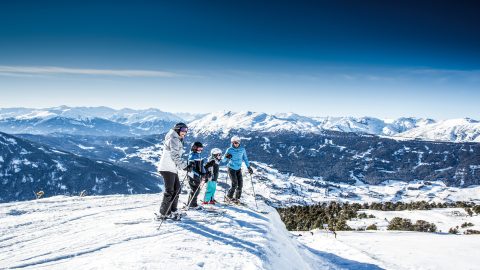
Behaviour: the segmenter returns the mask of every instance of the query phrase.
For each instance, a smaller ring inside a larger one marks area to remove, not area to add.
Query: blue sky
[[[41,107],[69,105],[145,108],[153,107],[172,112],[208,112],[221,110],[279,112],[291,111],[307,115],[399,117],[404,116],[432,117],[439,119],[462,117],[480,118],[478,107],[480,79],[480,31],[479,6],[469,1],[345,1],[178,1],[174,3],[158,1],[85,1],[74,3],[67,1],[2,1],[0,7],[0,107]]]

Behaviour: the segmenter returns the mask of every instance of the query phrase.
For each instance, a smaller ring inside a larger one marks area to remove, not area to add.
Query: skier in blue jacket
[[[226,151],[223,160],[224,162],[228,162],[227,164],[228,170],[228,174],[231,180],[232,185],[225,199],[226,202],[231,202],[238,203],[241,196],[243,185],[243,180],[241,168],[243,162],[245,162],[249,173],[252,175],[253,171],[248,160],[245,148],[242,146],[240,146],[241,140],[238,136],[233,136],[231,139],[231,146]]]

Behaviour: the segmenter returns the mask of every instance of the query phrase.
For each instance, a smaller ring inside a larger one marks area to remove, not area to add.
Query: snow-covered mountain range
[[[239,130],[269,132],[282,132],[315,133],[319,134],[326,130],[383,136],[401,139],[420,139],[436,141],[469,142],[480,142],[480,122],[468,118],[447,120],[438,122],[432,119],[426,118],[414,118],[382,119],[370,117],[355,118],[353,117],[307,117],[292,113],[270,114],[254,112],[239,112],[223,111],[209,114],[190,123],[190,127],[198,134],[226,134],[233,130]]]
[[[29,119],[40,118],[44,119],[56,117],[60,117],[78,119],[78,120],[92,118],[101,118],[127,124],[159,120],[170,121],[179,121],[184,120],[172,113],[166,112],[156,109],[135,110],[126,108],[117,110],[107,107],[78,107],[61,106],[57,107],[54,107],[42,109],[22,108],[0,108],[0,119],[12,118],[19,119]]]
[[[176,123],[184,120],[174,114],[154,109],[139,110],[127,109],[116,110],[108,107],[73,107],[61,106],[52,108],[40,109],[14,108],[0,109],[0,131],[15,134],[23,133],[38,134],[63,133],[81,135],[126,136],[133,136],[163,133]]]
[[[453,119],[431,124],[418,127],[399,134],[401,137],[408,138],[416,138],[420,139],[444,141],[461,142],[480,142],[480,123],[479,121],[467,118],[461,119]]]
[[[159,134],[166,132],[171,126],[180,121],[187,122],[196,134],[227,134],[233,130],[246,131],[311,133],[320,134],[325,130],[382,136],[405,140],[416,139],[436,141],[467,142],[480,142],[480,122],[468,118],[437,121],[427,118],[404,117],[396,119],[383,119],[371,117],[311,117],[303,116],[293,113],[284,113],[270,114],[258,112],[239,112],[223,111],[206,114],[178,113],[174,114],[155,109],[138,110],[130,109],[117,110],[106,107],[73,107],[62,106],[44,109],[14,108],[0,109],[0,131],[13,134],[27,133],[34,134],[64,133],[77,135],[118,136],[133,136]]]

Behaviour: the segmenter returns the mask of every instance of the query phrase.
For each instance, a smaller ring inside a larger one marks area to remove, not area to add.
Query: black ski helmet
[[[191,150],[196,152],[198,148],[203,148],[203,144],[202,143],[197,141],[198,142],[194,142],[192,145]]]
[[[181,123],[177,123],[173,128],[174,132],[175,131],[178,135],[182,129],[183,129],[187,130],[188,128],[188,127],[185,123],[179,122]]]

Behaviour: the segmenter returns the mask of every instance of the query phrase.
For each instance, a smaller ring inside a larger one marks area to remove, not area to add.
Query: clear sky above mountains
[[[272,112],[292,111],[308,115],[361,116],[368,115],[380,117],[414,116],[440,118],[469,117],[479,119],[478,101],[480,97],[480,6],[473,1],[180,1],[20,1],[0,2],[0,106],[48,107],[63,104],[74,106],[105,106],[139,108],[156,107],[166,111],[208,112],[222,110],[246,110]]]

